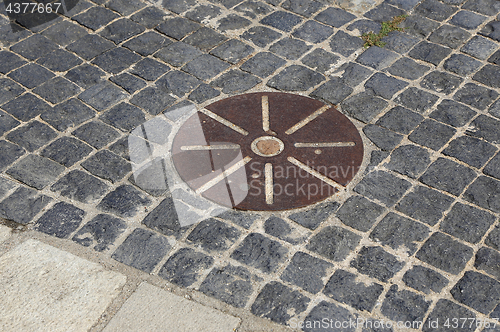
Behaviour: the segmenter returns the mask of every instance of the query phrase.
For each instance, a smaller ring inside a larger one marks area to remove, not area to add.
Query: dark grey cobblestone
[[[94,177],[86,173],[79,170],[74,170],[65,175],[61,178],[53,185],[51,187],[51,191],[56,192],[60,192],[61,195],[70,199],[74,199],[83,203],[91,203],[95,202],[107,192],[108,187],[105,183]]]
[[[382,127],[375,125],[367,125],[363,130],[366,136],[378,147],[383,150],[389,151],[395,148],[401,141],[403,137],[402,135],[396,133]]]
[[[450,23],[461,27],[466,29],[471,30],[475,29],[480,25],[487,19],[483,16],[470,11],[465,10],[461,10],[453,16],[453,18],[449,21]]]
[[[320,83],[325,80],[322,75],[305,67],[298,65],[293,65],[288,67],[277,75],[273,77],[268,81],[267,85],[274,88],[287,91],[304,91]]]
[[[114,43],[99,36],[95,35],[89,34],[67,46],[67,50],[71,51],[75,53],[81,57],[86,60],[90,60],[103,53],[115,47]]]
[[[66,73],[65,78],[66,78],[83,88],[89,88],[94,85],[102,82],[106,74],[105,72],[94,66],[87,64],[83,64],[83,65],[76,67],[72,69]]]
[[[252,75],[236,69],[227,72],[220,76],[214,81],[210,84],[216,87],[221,88],[224,93],[228,94],[232,93],[234,94],[243,92],[252,88],[256,85],[262,81],[260,79]]]
[[[454,127],[462,127],[472,119],[476,114],[476,112],[464,105],[456,102],[452,100],[444,99],[429,116],[430,117],[436,120]]]
[[[360,274],[364,274],[377,279],[383,282],[386,282],[393,277],[395,273],[402,269],[405,263],[400,261],[394,256],[388,253],[381,248],[376,246],[368,247],[364,246],[360,251],[357,257],[350,262],[350,266],[356,268]]]
[[[106,26],[99,34],[103,37],[112,41],[117,44],[122,42],[145,31],[144,27],[128,19],[120,19]]]
[[[171,40],[153,31],[149,31],[130,40],[123,44],[123,46],[144,56],[150,55],[154,53],[160,49],[167,46],[173,42]]]
[[[262,52],[257,54],[253,57],[244,63],[240,68],[245,71],[249,72],[260,77],[264,78],[274,73],[277,69],[286,64],[286,61],[282,59],[271,53],[266,52]]]
[[[455,275],[459,274],[465,267],[468,261],[472,258],[473,253],[473,249],[461,243],[442,233],[436,232],[428,239],[417,253],[416,258],[442,270]]]
[[[307,41],[313,43],[319,43],[325,40],[333,34],[333,29],[330,27],[321,24],[315,21],[308,21],[293,32],[293,36]]]
[[[105,196],[99,204],[97,208],[105,212],[113,213],[120,217],[134,217],[138,212],[151,204],[151,200],[145,195],[130,185],[121,185],[113,191]]]
[[[229,15],[219,20],[218,23],[219,24],[217,29],[222,32],[226,32],[229,30],[236,30],[241,29],[251,24],[251,21],[235,14],[229,14]]]
[[[397,177],[387,172],[381,171],[376,171],[368,174],[354,189],[354,191],[369,198],[377,200],[388,206],[394,205],[404,194],[411,186],[409,182],[403,179]]]
[[[485,115],[480,115],[472,121],[471,126],[466,133],[472,136],[484,139],[492,143],[496,143],[500,142],[500,131],[499,133],[500,125],[500,121],[492,118]]]
[[[318,331],[316,328],[315,322],[321,321],[323,318],[329,322],[334,321],[332,322],[339,321],[344,322],[355,321],[355,317],[346,309],[340,306],[325,301],[321,301],[320,303],[313,308],[304,321],[304,332],[311,332]],[[342,330],[349,332],[353,332],[356,330],[352,327],[348,327]]]
[[[73,17],[73,19],[82,25],[93,30],[97,30],[102,27],[106,25],[110,22],[119,17],[119,15],[109,10],[102,7],[97,6],[91,8],[86,12]]]
[[[302,63],[319,72],[325,72],[331,69],[334,64],[341,58],[337,56],[322,49],[319,48],[314,50],[302,58],[301,61]]]
[[[203,51],[208,51],[218,45],[227,40],[227,38],[211,29],[204,27],[202,27],[184,39],[184,43],[185,42],[202,50]]]
[[[393,19],[393,17],[399,16],[405,14],[405,11],[387,4],[386,3],[382,3],[382,4],[378,6],[364,14],[364,16],[377,22],[382,22],[389,21]]]
[[[486,166],[483,170],[483,173],[490,176],[500,179],[500,154],[497,154]]]
[[[219,74],[223,71],[229,67],[229,64],[211,55],[205,54],[194,59],[182,67],[182,70],[202,80],[208,80]]]
[[[429,109],[436,103],[439,98],[437,96],[414,87],[410,87],[400,94],[395,98],[395,102],[401,104],[401,105],[417,112],[422,113]]]
[[[353,117],[365,123],[369,122],[383,110],[388,104],[388,102],[378,97],[374,96],[371,93],[363,92],[350,97],[341,103],[341,109],[348,114]]]
[[[443,190],[457,196],[463,191],[465,187],[473,181],[477,174],[471,169],[445,158],[438,158],[420,178],[420,181],[434,188]]]
[[[161,60],[166,62],[175,67],[180,67],[195,58],[203,54],[202,52],[193,46],[190,45],[183,42],[179,42],[168,45],[157,52],[154,56]]]
[[[393,51],[402,54],[407,53],[413,46],[419,42],[418,38],[414,37],[400,31],[392,31],[386,37],[382,38],[382,42],[386,43],[383,47]]]
[[[377,70],[383,69],[387,67],[396,60],[399,56],[398,54],[390,51],[383,48],[375,47],[370,47],[359,56],[356,61],[362,64],[373,68]]]
[[[26,64],[26,61],[24,60],[14,53],[7,51],[2,50],[1,52],[0,50],[0,73],[5,74]]]
[[[297,39],[286,38],[277,42],[271,46],[269,50],[274,53],[289,60],[296,60],[300,57],[312,47],[301,41]]]
[[[55,71],[64,72],[82,63],[81,59],[71,53],[61,49],[58,49],[38,59],[37,63],[45,67],[50,70]]]
[[[331,51],[342,55],[346,57],[350,56],[354,52],[362,47],[364,43],[361,38],[352,36],[342,31],[337,31],[335,35],[331,37],[330,44]]]
[[[334,27],[339,28],[344,25],[356,18],[356,16],[342,9],[338,8],[334,8],[330,7],[316,15],[315,19],[318,21]]]
[[[8,77],[17,82],[30,89],[34,88],[42,84],[50,79],[55,76],[52,72],[37,64],[30,63],[22,67],[11,72]]]
[[[341,66],[336,72],[342,72],[341,78],[344,83],[352,87],[356,86],[370,76],[373,71],[369,69],[354,62],[350,62]],[[314,51],[310,53],[311,55]],[[308,58],[306,56],[304,59]],[[320,69],[318,66],[318,70]]]
[[[330,215],[336,211],[339,207],[339,203],[335,202],[329,202],[327,203],[323,203],[313,208],[306,211],[291,214],[288,218],[303,226],[312,230],[316,229],[319,225],[328,219]]]
[[[100,151],[85,161],[80,165],[92,174],[101,178],[115,183],[122,179],[127,173],[131,171],[131,168],[129,163],[123,159],[112,153],[110,151],[104,150],[105,151]]]
[[[389,290],[383,303],[381,309],[383,315],[395,321],[413,322],[418,321],[422,321],[429,307],[431,302],[425,300],[424,296],[405,290],[398,291],[398,285],[392,285]]]
[[[223,222],[213,219],[207,219],[198,224],[195,228],[189,235],[187,239],[193,243],[199,245],[205,250],[210,252],[227,250],[238,238],[240,236],[241,232],[234,227],[230,226]]]
[[[407,33],[411,34],[419,38],[426,38],[429,34],[440,26],[439,23],[417,14],[413,14],[408,17],[400,25],[400,27],[403,27]]]
[[[444,146],[454,135],[456,131],[454,128],[445,125],[430,119],[426,119],[418,126],[408,138],[412,141],[416,143],[432,149],[434,150],[438,150]]]
[[[405,57],[398,60],[386,70],[393,75],[401,77],[412,80],[415,80],[423,76],[427,72],[428,72],[430,68],[424,65],[420,64],[416,62],[411,59]]]
[[[147,83],[141,79],[132,75],[128,73],[123,73],[121,74],[110,78],[111,81],[121,87],[126,91],[131,94],[143,88],[147,85]]]
[[[38,194],[36,190],[24,187],[19,187],[0,203],[0,217],[22,224],[27,224],[31,222],[35,216],[51,202],[53,199],[47,196]]]
[[[417,8],[416,6],[415,12],[434,20],[439,21],[443,21],[449,17],[457,10],[456,7],[444,4],[436,0],[424,0]]]
[[[375,283],[368,286],[361,282],[356,282],[356,275],[346,271],[339,269],[332,275],[323,292],[328,296],[339,302],[347,304],[358,310],[363,310],[371,312],[383,290],[383,286],[379,284]]]
[[[0,169],[4,169],[15,161],[23,155],[25,154],[25,153],[24,149],[15,144],[8,142],[4,140],[0,140],[0,151],[2,155],[2,157],[0,160]]]
[[[57,203],[38,220],[35,225],[35,229],[44,233],[61,238],[66,238],[79,227],[85,214],[84,211],[70,204],[62,202]]]
[[[35,120],[31,122],[24,126],[19,127],[15,130],[10,132],[6,137],[9,141],[16,143],[21,146],[27,150],[27,151],[32,152],[38,149],[57,137],[57,133],[44,123],[39,122]]]
[[[286,12],[282,11],[275,11],[261,20],[260,23],[270,26],[282,31],[286,32],[290,32],[293,28],[295,26],[301,23],[302,19],[298,16],[291,13]]]
[[[191,100],[198,103],[201,103],[212,98],[214,98],[220,95],[220,91],[217,90],[206,84],[201,84],[187,97]]]
[[[145,58],[134,65],[130,72],[131,73],[136,75],[145,80],[149,81],[153,81],[171,69],[169,67],[155,60],[149,58]]]
[[[15,98],[24,92],[25,92],[25,89],[18,84],[13,81],[9,79],[2,79],[4,78],[0,79],[0,83],[3,87],[1,91],[0,92],[0,104],[3,104]]]
[[[83,246],[91,247],[96,251],[101,252],[109,249],[118,237],[120,235],[125,231],[126,227],[125,221],[106,214],[99,214],[86,224],[73,236],[72,240]]]
[[[432,64],[438,66],[442,60],[443,60],[451,53],[451,49],[446,47],[424,41],[415,46],[409,53],[409,56],[415,59],[424,61]]]
[[[481,247],[476,254],[474,266],[477,269],[482,270],[491,275],[498,280],[500,279],[500,253],[494,250],[485,247]]]
[[[200,279],[200,274],[212,266],[214,261],[213,258],[190,248],[182,248],[171,256],[158,273],[161,277],[171,282],[180,286],[187,287],[191,285],[195,282]]]
[[[153,28],[163,21],[165,16],[166,16],[164,12],[159,9],[155,7],[147,7],[139,12],[131,16],[132,20],[150,29]]]
[[[421,115],[411,111],[405,108],[400,106],[396,106],[388,112],[377,121],[377,124],[390,130],[404,134],[408,134],[424,119]]]
[[[455,286],[449,291],[457,301],[466,305],[484,314],[487,314],[495,308],[500,301],[500,282],[497,281],[489,277],[474,271],[467,271]]]
[[[428,324],[432,321],[446,322],[446,319],[453,317],[458,317],[467,319],[471,320],[476,318],[476,315],[470,310],[451,301],[447,299],[440,299],[437,303],[432,312],[428,316],[426,320],[423,325],[423,332],[430,332],[434,329]],[[463,328],[456,330],[467,332],[465,331],[472,332],[475,330],[475,326],[470,327],[467,323]],[[449,328],[445,328],[441,323],[441,329],[446,330],[452,330]]]
[[[466,163],[471,166],[478,168],[480,168],[494,155],[497,150],[494,146],[488,143],[478,139],[468,136],[461,136],[452,141],[444,151],[443,149],[443,154],[454,157],[455,158]]]
[[[432,90],[439,93],[450,94],[459,87],[463,80],[457,76],[449,74],[444,72],[434,71],[425,76],[421,82],[420,81],[420,86],[427,89]]]
[[[327,271],[333,268],[333,265],[327,262],[302,252],[296,252],[292,258],[290,263],[281,276],[283,281],[292,283],[313,294],[317,293],[323,289],[324,285],[323,279],[326,277]]]
[[[476,81],[484,84],[493,88],[500,88],[500,81],[499,77],[500,73],[500,68],[497,66],[491,65],[487,64],[489,65],[484,66],[481,70],[474,75],[473,78]],[[499,96],[492,93],[491,96]],[[491,98],[495,99],[495,97]]]
[[[54,181],[65,169],[65,167],[49,159],[41,157],[37,155],[30,154],[17,163],[5,172],[18,180],[28,185],[37,189],[42,189]]]
[[[93,121],[83,125],[74,131],[73,130],[73,135],[86,142],[96,148],[99,149],[107,145],[119,137],[119,133],[111,127],[99,121]]]
[[[443,276],[437,272],[433,270],[419,265],[415,265],[412,269],[408,270],[404,275],[402,279],[406,285],[412,288],[425,293],[426,294],[430,294],[432,290],[432,292],[439,293],[443,287],[444,287],[448,284],[448,280]]]
[[[350,87],[342,83],[342,79],[336,77],[332,77],[329,81],[325,83],[311,93],[311,96],[323,99],[335,105],[341,102],[352,93],[353,89]]]
[[[74,138],[70,137],[62,137],[52,143],[40,152],[41,156],[49,158],[57,162],[66,167],[70,167],[87,156],[92,152],[92,148],[84,143]]]
[[[326,258],[335,261],[342,261],[354,250],[361,240],[360,236],[343,228],[334,226],[330,226],[323,229],[309,240],[309,244],[307,245],[307,249],[317,253]]]
[[[454,95],[454,99],[458,101],[466,104],[476,108],[482,110],[486,109],[488,105],[489,105],[498,98],[499,94],[495,91],[472,83],[467,83]]]
[[[216,17],[221,14],[221,10],[219,7],[212,5],[203,5],[203,4],[197,6],[193,9],[184,14],[186,17],[192,20],[200,23],[204,20],[207,19],[211,19]]]
[[[35,34],[11,47],[10,49],[14,52],[20,55],[29,60],[35,60],[53,51],[58,48],[56,44],[44,36]]]
[[[455,26],[447,25],[443,25],[432,33],[429,37],[428,40],[435,43],[446,46],[450,48],[455,49],[459,47],[465,43],[471,36],[471,34],[464,30]],[[469,42],[460,50],[468,49],[467,45],[471,42]]]
[[[182,227],[179,222],[177,212],[176,212],[173,200],[171,197],[167,197],[152,211],[145,217],[142,223],[148,227],[168,236],[174,236],[178,238],[184,234],[190,227]]]
[[[250,46],[236,39],[232,39],[215,48],[210,54],[214,55],[232,64],[236,64],[253,53],[254,49]],[[254,56],[252,59],[256,57]]]
[[[309,235],[308,233],[302,232],[296,227],[290,224],[284,220],[280,218],[274,216],[267,219],[264,224],[264,231],[268,234],[287,242],[292,244],[296,244],[303,243]]]
[[[369,90],[373,91],[374,94],[386,99],[390,99],[398,92],[408,86],[408,83],[386,75],[381,73],[376,73],[365,83],[365,87]]]
[[[500,212],[500,205],[498,199],[500,192],[500,181],[494,179],[489,177],[483,176],[479,176],[469,187],[464,194],[464,198],[468,201],[476,205],[490,210],[496,212]]]
[[[358,230],[366,232],[373,226],[377,218],[381,215],[384,210],[383,207],[370,201],[363,197],[359,196],[352,196],[347,200],[339,210],[336,215],[344,224]]]
[[[486,15],[494,15],[498,12],[500,11],[500,3],[499,5],[496,1],[488,0],[470,0],[462,6],[462,8]]]
[[[497,50],[498,46],[496,43],[486,38],[479,36],[475,36],[462,47],[461,51],[476,58],[483,60],[487,59],[493,52]]]
[[[312,0],[285,0],[281,5],[282,8],[303,16],[309,17],[315,13],[325,5],[325,4]]]

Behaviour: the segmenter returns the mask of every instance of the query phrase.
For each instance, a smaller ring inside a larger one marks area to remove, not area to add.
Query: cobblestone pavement
[[[324,1],[302,0],[166,0],[150,3],[137,0],[81,0],[66,14],[29,30],[10,24],[6,15],[0,17],[0,216],[26,228],[60,238],[184,288],[191,289],[256,315],[293,328],[300,321],[366,319],[424,323],[422,331],[433,331],[429,324],[439,318],[439,324],[457,318],[484,320],[500,318],[500,24],[500,0],[388,0],[381,3],[340,3],[348,11]],[[256,91],[284,91],[308,96],[334,104],[358,126],[365,144],[364,166],[344,193],[310,207],[284,212],[246,212],[230,210],[219,215],[199,202],[192,203],[178,183],[164,183],[153,190],[148,184],[162,168],[161,161],[149,161],[138,179],[132,173],[149,155],[140,147],[164,144],[133,132],[147,126],[173,136],[179,123],[176,110],[206,105],[229,96]],[[383,47],[364,48],[360,33],[380,30],[381,23],[401,14],[409,14],[402,25],[406,32],[390,32]],[[188,226],[180,225],[172,197],[182,199],[186,212],[205,220]],[[466,323],[462,331],[482,331],[484,326]],[[350,331],[378,331],[382,329],[358,326],[343,329]],[[305,332],[322,330],[305,327]]]

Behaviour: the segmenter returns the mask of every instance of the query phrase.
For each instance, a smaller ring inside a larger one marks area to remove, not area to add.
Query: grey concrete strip
[[[6,226],[0,225],[0,243],[3,242],[9,238],[11,234],[11,230],[10,228]]]
[[[0,295],[0,330],[5,332],[12,331],[88,331],[95,323],[110,303],[119,293],[126,280],[125,276],[115,272],[107,271],[101,266],[35,240],[28,240],[0,257],[0,284],[2,288]]]
[[[125,303],[102,332],[132,332],[139,331],[160,332],[168,330],[170,332],[198,332],[208,332],[212,331],[217,332],[225,332],[234,331],[240,323],[240,319],[220,312],[216,310],[178,296],[146,283],[142,283],[134,293]]]

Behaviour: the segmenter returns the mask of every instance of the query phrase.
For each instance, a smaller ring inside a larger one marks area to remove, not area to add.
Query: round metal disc
[[[271,211],[299,208],[318,202],[336,193],[350,182],[359,170],[363,157],[363,144],[360,134],[352,122],[332,106],[304,96],[282,93],[252,93],[232,97],[215,102],[192,116],[182,125],[174,139],[172,151],[174,164],[181,178],[194,190],[206,198],[228,207],[246,210]]]

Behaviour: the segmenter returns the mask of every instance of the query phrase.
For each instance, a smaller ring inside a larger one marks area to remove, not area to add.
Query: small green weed
[[[382,26],[380,32],[377,34],[371,32],[363,34],[361,37],[365,42],[364,47],[367,48],[373,46],[383,47],[386,43],[381,41],[382,38],[386,36],[393,31],[404,31],[404,28],[400,28],[398,25],[404,21],[408,15],[395,16],[392,21],[382,22]]]

